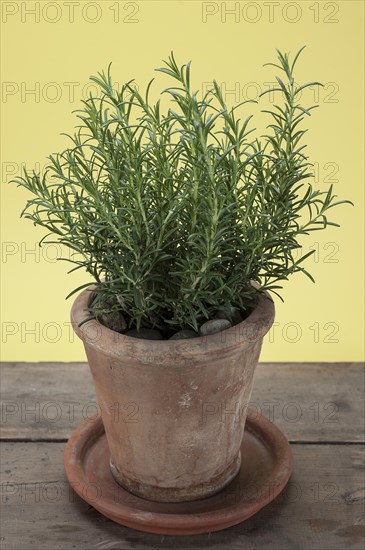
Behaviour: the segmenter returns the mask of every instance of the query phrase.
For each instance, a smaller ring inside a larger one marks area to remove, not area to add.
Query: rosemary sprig
[[[21,214],[47,230],[46,240],[50,234],[73,251],[70,261],[91,275],[97,286],[96,298],[90,308],[92,316],[120,310],[128,317],[130,326],[163,327],[167,325],[197,328],[219,308],[248,310],[255,305],[258,293],[249,282],[258,281],[264,289],[280,296],[281,282],[299,270],[312,279],[303,264],[313,251],[296,260],[295,251],[301,246],[298,241],[301,236],[337,224],[327,218],[330,208],[349,201],[336,199],[331,186],[327,191],[315,190],[311,183],[311,166],[304,152],[302,123],[315,106],[303,107],[298,100],[298,93],[310,85],[296,86],[293,71],[302,49],[292,59],[278,51],[278,63],[270,64],[283,73],[275,89],[279,102],[265,111],[270,118],[267,134],[258,139],[251,137],[250,116],[241,121],[236,113],[241,104],[228,108],[217,81],[202,99],[192,88],[190,62],[179,68],[172,52],[162,68],[155,69],[170,76],[174,85],[162,92],[171,98],[171,106],[163,114],[159,100],[152,105],[149,100],[150,82],[143,96],[131,80],[115,91],[109,69],[90,79],[100,87],[100,95],[87,98],[77,113],[80,123],[71,139],[72,147],[52,156],[44,176],[26,171],[15,182],[34,194]]]

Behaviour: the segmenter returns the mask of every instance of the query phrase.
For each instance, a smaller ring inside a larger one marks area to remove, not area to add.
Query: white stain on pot
[[[190,402],[192,398],[192,395],[188,392],[190,391],[185,391],[182,396],[178,403],[181,407],[185,408],[189,408],[191,404]],[[193,380],[189,385],[190,389],[190,390],[194,391],[198,389],[198,387]]]
[[[191,395],[187,392],[185,392],[182,396],[181,400],[177,403],[182,407],[183,407],[187,408],[190,407]]]

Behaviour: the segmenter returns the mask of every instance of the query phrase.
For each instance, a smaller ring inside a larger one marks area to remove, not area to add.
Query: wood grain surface
[[[319,363],[259,364],[250,406],[269,417],[285,432],[292,444],[294,458],[293,473],[288,486],[276,500],[249,520],[223,531],[209,534],[181,537],[152,535],[123,527],[105,518],[76,495],[67,483],[63,469],[64,442],[79,423],[96,412],[95,397],[87,365],[82,363],[3,363],[1,369],[2,384],[1,505],[1,548],[5,550],[62,550],[197,549],[204,548],[212,550],[228,549],[355,550],[364,548],[365,509],[364,456],[364,365],[359,363],[323,364]]]

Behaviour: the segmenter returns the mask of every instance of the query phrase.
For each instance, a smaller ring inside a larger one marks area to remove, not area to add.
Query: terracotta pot
[[[115,332],[93,319],[78,327],[87,314],[91,291],[86,289],[77,297],[72,308],[71,319],[75,332],[83,341],[94,381],[97,399],[101,412],[111,456],[111,470],[118,483],[131,492],[146,499],[164,502],[174,502],[200,499],[213,494],[227,485],[238,472],[241,460],[240,450],[245,424],[248,403],[250,399],[254,374],[264,336],[271,326],[274,318],[274,304],[270,298],[261,296],[257,307],[244,321],[219,333],[191,339],[154,341],[138,339]]]

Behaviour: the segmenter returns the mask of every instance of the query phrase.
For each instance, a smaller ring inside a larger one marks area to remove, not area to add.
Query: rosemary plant
[[[203,97],[191,88],[190,62],[179,68],[172,53],[162,68],[155,69],[170,76],[174,86],[162,91],[170,97],[169,107],[163,113],[160,100],[152,104],[149,95],[153,79],[142,96],[133,80],[114,90],[110,69],[90,78],[100,89],[99,95],[89,97],[77,113],[80,123],[71,139],[72,147],[49,157],[50,162],[43,176],[26,170],[15,182],[34,194],[21,214],[47,230],[46,239],[51,235],[72,251],[73,270],[83,268],[94,279],[70,293],[96,283],[95,299],[90,306],[90,318],[121,310],[128,320],[129,327],[174,328],[190,327],[196,330],[219,309],[230,315],[235,307],[247,314],[255,305],[259,291],[250,284],[256,280],[262,288],[280,296],[281,282],[299,270],[312,279],[302,263],[315,251],[309,252],[298,259],[296,254],[301,236],[337,224],[327,218],[328,209],[347,201],[335,201],[332,186],[326,191],[315,190],[310,182],[312,166],[304,153],[302,121],[316,106],[304,107],[299,103],[299,93],[312,83],[299,86],[294,82],[293,72],[301,50],[292,58],[278,51],[278,63],[268,63],[283,73],[283,79],[277,77],[275,92],[278,102],[265,112],[269,117],[268,133],[258,139],[251,137],[250,116],[242,121],[236,114],[242,103],[229,108],[216,81]]]

